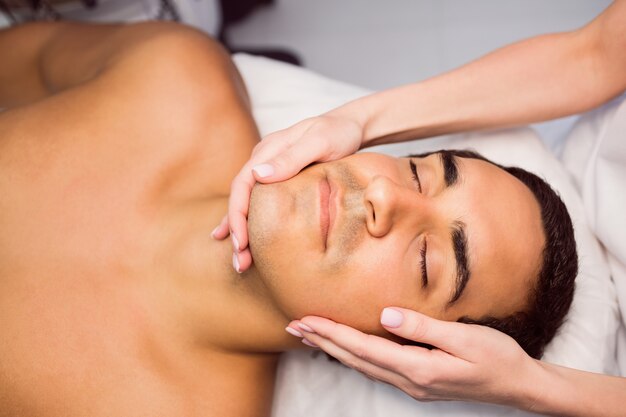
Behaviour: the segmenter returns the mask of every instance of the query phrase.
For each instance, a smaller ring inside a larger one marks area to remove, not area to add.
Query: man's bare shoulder
[[[174,30],[166,30],[118,57],[98,76],[82,84],[30,104],[0,113],[0,168],[5,172],[17,170],[47,176],[52,165],[80,164],[80,160],[107,175],[127,171],[130,164],[136,170],[143,168],[149,170],[144,175],[160,176],[161,186],[174,183],[172,176],[183,178],[188,192],[190,176],[194,174],[198,181],[204,180],[202,187],[206,193],[228,194],[231,179],[247,158],[259,138],[250,114],[244,87],[229,57],[216,42],[190,29]]]

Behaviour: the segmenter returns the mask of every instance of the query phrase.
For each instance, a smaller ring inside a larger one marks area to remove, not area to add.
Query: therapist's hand
[[[394,307],[385,309],[381,317],[381,322],[388,331],[403,338],[435,346],[433,350],[415,346],[398,344],[383,338],[365,334],[347,326],[323,318],[311,316],[290,323],[289,327],[297,329],[308,343],[312,343],[343,363],[373,378],[396,386],[419,401],[444,400],[467,400],[509,405],[527,409],[532,408],[534,400],[528,389],[536,382],[535,375],[541,371],[539,362],[529,357],[514,340],[505,334],[488,327],[436,320],[410,310]]]
[[[361,147],[363,128],[358,122],[348,117],[327,114],[306,119],[288,128],[268,135],[254,148],[250,160],[246,163],[232,182],[230,193],[228,213],[211,235],[218,240],[226,239],[230,232],[234,247],[233,266],[239,273],[249,268],[252,263],[252,258],[248,246],[247,218],[251,192],[255,182],[270,183],[290,179],[310,163],[336,160],[355,152]]]

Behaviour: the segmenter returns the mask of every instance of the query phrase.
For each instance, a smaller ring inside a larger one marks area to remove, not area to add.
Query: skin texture
[[[290,317],[318,314],[372,333],[386,334],[378,322],[378,312],[389,303],[415,309],[436,318],[455,321],[462,316],[481,317],[488,315],[503,317],[526,308],[528,292],[534,286],[544,241],[539,208],[530,190],[517,179],[494,165],[474,159],[458,158],[459,178],[456,185],[446,187],[441,159],[438,154],[414,159],[422,190],[413,177],[408,158],[398,158],[372,153],[363,153],[334,162],[312,166],[288,181],[255,187],[252,194],[250,212],[251,249],[255,259],[255,266],[279,307]],[[470,277],[464,293],[455,303],[449,304],[456,286],[457,268],[451,238],[451,228],[456,221],[466,223]],[[331,228],[325,244],[320,227],[320,184],[330,183]],[[428,284],[424,285],[420,251],[427,245],[425,256]]]

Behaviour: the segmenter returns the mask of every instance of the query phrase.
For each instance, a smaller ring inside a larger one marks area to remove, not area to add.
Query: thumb
[[[230,234],[229,227],[228,217],[229,216],[225,215],[218,226],[212,231],[211,235],[214,239],[219,240],[223,240]]]
[[[386,330],[403,338],[414,341],[431,345],[456,356],[467,349],[467,343],[470,339],[473,328],[467,324],[437,320],[423,314],[407,309],[396,307],[390,307],[383,309],[381,314],[380,321],[383,326]]]
[[[317,141],[301,141],[282,152],[264,163],[253,166],[252,171],[255,178],[258,182],[267,183],[281,181],[288,179],[299,173],[302,169],[310,164],[319,160],[323,155],[324,148]]]

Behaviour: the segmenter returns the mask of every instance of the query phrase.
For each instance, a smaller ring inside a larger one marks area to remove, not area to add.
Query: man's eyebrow
[[[454,221],[451,231],[451,236],[456,263],[456,278],[454,294],[452,296],[447,305],[448,307],[455,303],[461,296],[466,286],[471,274],[469,267],[467,252],[468,245],[467,241],[466,228],[464,223],[460,221]]]
[[[443,169],[444,179],[446,187],[450,187],[456,184],[458,180],[459,176],[459,172],[458,167],[457,160],[453,154],[445,150],[439,152],[440,159]]]

